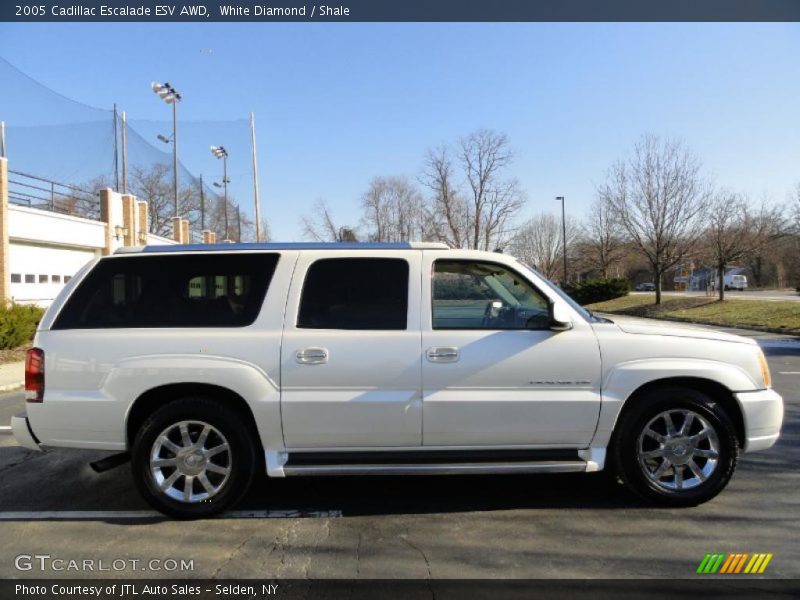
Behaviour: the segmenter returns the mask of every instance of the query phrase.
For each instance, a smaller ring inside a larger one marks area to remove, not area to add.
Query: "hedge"
[[[34,335],[39,322],[44,314],[44,310],[35,306],[13,304],[5,307],[0,305],[0,349],[9,349],[18,347],[31,341]]]
[[[617,278],[601,279],[603,278],[572,284],[565,286],[564,291],[580,304],[585,305],[608,300],[628,295],[629,290],[629,285],[627,279]]]

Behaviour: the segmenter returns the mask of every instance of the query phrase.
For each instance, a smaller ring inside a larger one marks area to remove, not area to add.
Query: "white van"
[[[732,290],[730,289],[741,291],[747,289],[747,279],[745,275],[737,274],[726,274],[723,279],[724,289],[727,290]]]
[[[446,248],[440,244],[237,244],[129,248],[90,263],[68,284],[42,320],[26,365],[27,415],[13,418],[13,432],[23,446],[89,448],[129,453],[136,485],[155,508],[178,517],[200,517],[225,509],[240,499],[256,476],[411,474],[552,473],[614,469],[631,489],[651,501],[680,507],[710,500],[729,482],[740,452],[768,448],[778,439],[783,413],[782,398],[772,390],[765,356],[752,340],[709,330],[598,318],[574,303],[549,281],[508,255]]]

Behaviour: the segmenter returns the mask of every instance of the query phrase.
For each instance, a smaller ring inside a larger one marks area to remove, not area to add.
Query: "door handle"
[[[459,349],[455,347],[432,347],[427,350],[426,355],[429,362],[447,363],[459,361]]]
[[[296,361],[301,364],[322,364],[328,362],[328,350],[324,348],[307,348],[296,352]]]

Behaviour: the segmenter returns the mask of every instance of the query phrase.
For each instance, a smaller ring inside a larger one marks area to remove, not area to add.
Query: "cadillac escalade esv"
[[[782,398],[770,388],[770,374],[762,351],[752,340],[704,329],[599,318],[586,311],[535,271],[504,254],[450,249],[441,244],[230,244],[131,248],[91,262],[66,285],[41,322],[26,364],[27,414],[12,419],[17,441],[28,448],[57,447],[91,448],[129,453],[138,490],[155,508],[177,517],[201,517],[223,510],[239,500],[258,473],[274,477],[313,475],[543,473],[613,470],[629,488],[649,501],[675,506],[695,505],[716,496],[730,480],[740,453],[769,448],[778,438],[783,416]]]

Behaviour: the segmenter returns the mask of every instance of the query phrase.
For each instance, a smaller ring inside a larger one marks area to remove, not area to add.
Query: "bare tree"
[[[446,147],[442,146],[427,152],[421,182],[433,193],[427,208],[428,222],[431,231],[431,237],[456,248],[462,248],[469,245],[467,241],[470,236],[470,219],[469,210],[464,197],[459,192],[456,182],[456,175]]]
[[[403,177],[376,177],[370,183],[369,189],[362,198],[362,208],[364,212],[361,223],[367,239],[374,242],[397,242],[421,239],[425,236],[426,219],[421,195],[412,182]]]
[[[172,219],[175,215],[173,182],[171,166],[163,163],[157,163],[147,168],[135,164],[130,170],[129,183],[129,191],[140,199],[148,201],[149,232],[158,235],[168,237],[172,236]],[[200,194],[199,181],[194,180],[188,185],[179,186],[178,208],[180,216],[189,220],[191,229],[198,229],[201,221],[200,210]]]
[[[739,195],[728,191],[722,191],[715,196],[709,212],[708,223],[707,240],[712,261],[717,271],[719,300],[724,301],[724,279],[725,269],[732,263],[753,252],[762,250],[767,243],[780,235],[781,223],[780,212],[769,208],[764,203],[755,211],[751,210],[747,201]]]
[[[613,215],[622,225],[636,247],[647,259],[653,271],[656,288],[656,304],[660,304],[662,297],[662,281],[664,274],[695,249],[703,232],[710,198],[710,187],[701,175],[701,164],[698,158],[679,141],[663,140],[656,136],[646,135],[637,143],[629,160],[615,164],[611,169],[608,181],[599,189],[599,195],[608,199]]]
[[[582,229],[583,262],[590,268],[599,271],[604,279],[608,277],[610,268],[621,260],[625,253],[625,233],[619,221],[613,217],[610,205],[610,199],[600,194],[590,207],[589,216]]]
[[[467,200],[471,232],[467,243],[471,248],[487,250],[504,246],[504,227],[509,219],[524,203],[523,195],[516,180],[503,180],[504,171],[512,163],[513,155],[506,135],[483,129],[470,134],[459,141],[458,155],[467,183]]]
[[[333,217],[330,209],[324,200],[318,199],[314,204],[313,211],[315,216],[303,216],[301,219],[301,225],[303,229],[303,236],[313,241],[326,242],[342,242],[357,241],[357,233],[354,228],[345,226],[337,226]]]
[[[795,184],[795,185],[790,202],[790,207],[791,215],[793,218],[793,227],[795,235],[800,236],[800,182]]]
[[[542,213],[525,222],[517,231],[510,243],[510,250],[517,258],[530,265],[549,279],[556,279],[560,273],[563,260],[563,241],[562,226],[560,218],[548,213]],[[567,244],[571,245],[578,233],[578,228],[572,220],[567,219]]]

